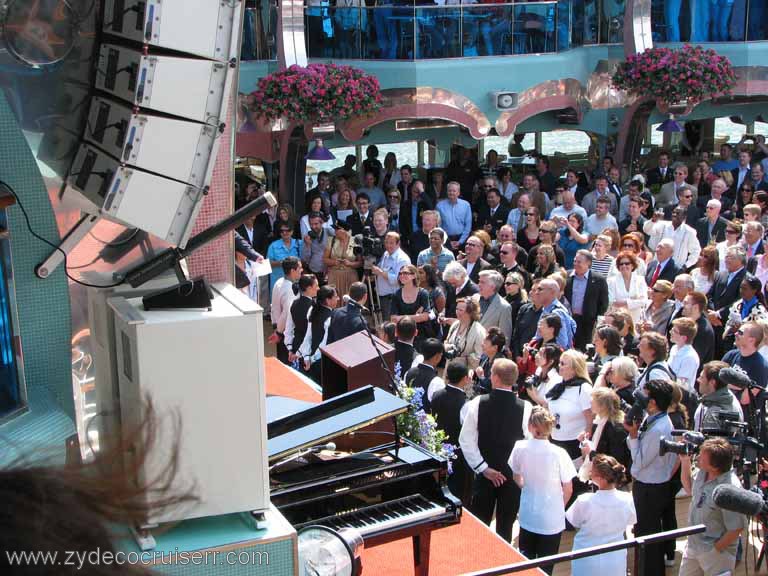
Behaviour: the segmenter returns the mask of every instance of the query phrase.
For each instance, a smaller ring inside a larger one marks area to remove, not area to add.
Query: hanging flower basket
[[[259,79],[258,89],[250,95],[250,107],[255,114],[271,121],[282,118],[298,124],[320,124],[373,114],[381,105],[382,99],[378,79],[356,68],[331,64],[311,64],[305,67],[295,65]]]
[[[728,58],[717,54],[714,50],[690,45],[686,45],[679,49],[661,48],[646,49],[643,53],[628,57],[626,61],[620,64],[611,79],[616,88],[637,96],[654,98],[661,109],[667,110],[671,107],[683,106],[688,112],[697,104],[704,100],[729,93],[736,81],[735,72]]]

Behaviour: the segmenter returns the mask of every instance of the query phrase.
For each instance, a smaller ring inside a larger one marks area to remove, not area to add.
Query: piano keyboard
[[[379,504],[309,522],[306,525],[322,525],[337,529],[348,527],[354,527],[364,536],[376,532],[385,531],[408,523],[422,521],[445,514],[445,507],[434,503],[420,495],[415,495]]]

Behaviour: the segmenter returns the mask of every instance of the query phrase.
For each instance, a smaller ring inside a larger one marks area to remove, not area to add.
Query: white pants
[[[719,553],[713,548],[705,553],[694,554],[690,552],[686,546],[681,563],[679,572],[679,576],[718,576],[723,573],[729,571],[733,571],[735,567],[736,558],[727,552]]]

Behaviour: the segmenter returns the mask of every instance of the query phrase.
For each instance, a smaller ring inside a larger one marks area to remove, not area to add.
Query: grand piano
[[[349,434],[385,418],[393,418],[409,408],[406,402],[382,389],[366,386],[268,422],[268,452],[270,464],[271,501],[297,529],[311,525],[324,525],[337,530],[351,525],[362,534],[366,548],[408,537],[413,538],[415,574],[426,576],[429,570],[430,531],[459,522],[462,509],[460,500],[453,496],[447,488],[448,462],[405,439],[392,435],[382,442],[381,432],[370,433],[371,447],[352,453],[323,449],[330,440]]]

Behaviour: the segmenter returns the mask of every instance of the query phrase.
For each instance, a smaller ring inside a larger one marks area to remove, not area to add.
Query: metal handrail
[[[620,550],[632,548],[639,548],[640,553],[635,555],[635,566],[632,574],[641,574],[642,563],[644,559],[644,548],[649,545],[704,532],[707,527],[702,524],[635,538],[620,541],[608,544],[586,548],[535,559],[515,563],[484,570],[464,574],[461,576],[495,576],[519,572],[530,569],[537,568]]]

